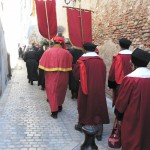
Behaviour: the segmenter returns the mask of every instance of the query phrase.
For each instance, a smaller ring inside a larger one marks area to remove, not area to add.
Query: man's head
[[[70,41],[70,40],[67,39],[65,42],[66,46],[66,49],[70,49],[72,46],[72,45]]]
[[[97,46],[98,45],[96,45],[92,43],[88,42],[83,44],[83,48],[87,51],[94,52]]]
[[[129,49],[130,46],[132,42],[126,38],[122,38],[119,40],[119,44],[122,49]]]
[[[54,40],[54,44],[59,44],[64,48],[66,48],[64,38],[62,37],[56,36],[52,39]]]
[[[132,54],[131,56],[131,60],[134,65],[134,66],[139,67],[146,67],[148,64],[150,60],[150,54],[147,52],[141,49],[137,48],[136,48]]]

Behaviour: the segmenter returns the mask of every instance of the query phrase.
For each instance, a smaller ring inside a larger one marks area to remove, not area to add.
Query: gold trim
[[[54,44],[53,48],[54,47],[62,47],[61,44]]]
[[[65,72],[70,71],[73,69],[71,68],[46,68],[40,65],[39,64],[39,68],[44,70],[45,71],[61,71]]]

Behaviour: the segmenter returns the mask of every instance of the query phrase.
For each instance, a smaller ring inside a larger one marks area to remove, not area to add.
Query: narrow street
[[[17,66],[13,71],[12,78],[9,82],[2,97],[0,99],[0,150],[80,150],[80,146],[84,140],[84,134],[77,131],[74,128],[75,123],[77,123],[78,114],[77,111],[77,101],[71,99],[71,95],[69,89],[67,92],[62,112],[58,114],[58,119],[53,119],[50,115],[51,113],[49,105],[46,100],[46,92],[41,90],[41,87],[37,87],[37,82],[32,83],[35,85],[31,85],[28,83],[25,62],[19,58]],[[108,138],[111,132],[112,127],[112,123],[114,119],[113,111],[111,107],[111,102],[108,98],[109,117],[110,115],[111,124],[107,125],[104,125],[104,129],[102,141],[98,142],[97,140],[96,143],[100,150],[109,150],[107,144]]]

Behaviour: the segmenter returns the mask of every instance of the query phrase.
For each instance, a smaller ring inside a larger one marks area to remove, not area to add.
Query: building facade
[[[1,17],[0,20],[0,98],[1,96],[4,91],[8,81],[8,68],[7,55],[6,44],[5,46],[4,32],[1,21]]]

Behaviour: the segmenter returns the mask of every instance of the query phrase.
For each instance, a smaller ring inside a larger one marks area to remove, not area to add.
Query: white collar
[[[128,49],[124,49],[126,50],[122,50],[118,53],[121,54],[132,54],[132,51]]]
[[[86,53],[82,55],[83,57],[92,56],[100,56],[95,52],[89,52],[87,53]]]
[[[138,68],[129,74],[128,73],[127,77],[131,77],[144,78],[150,78],[150,69],[149,69],[145,67],[140,67]]]

